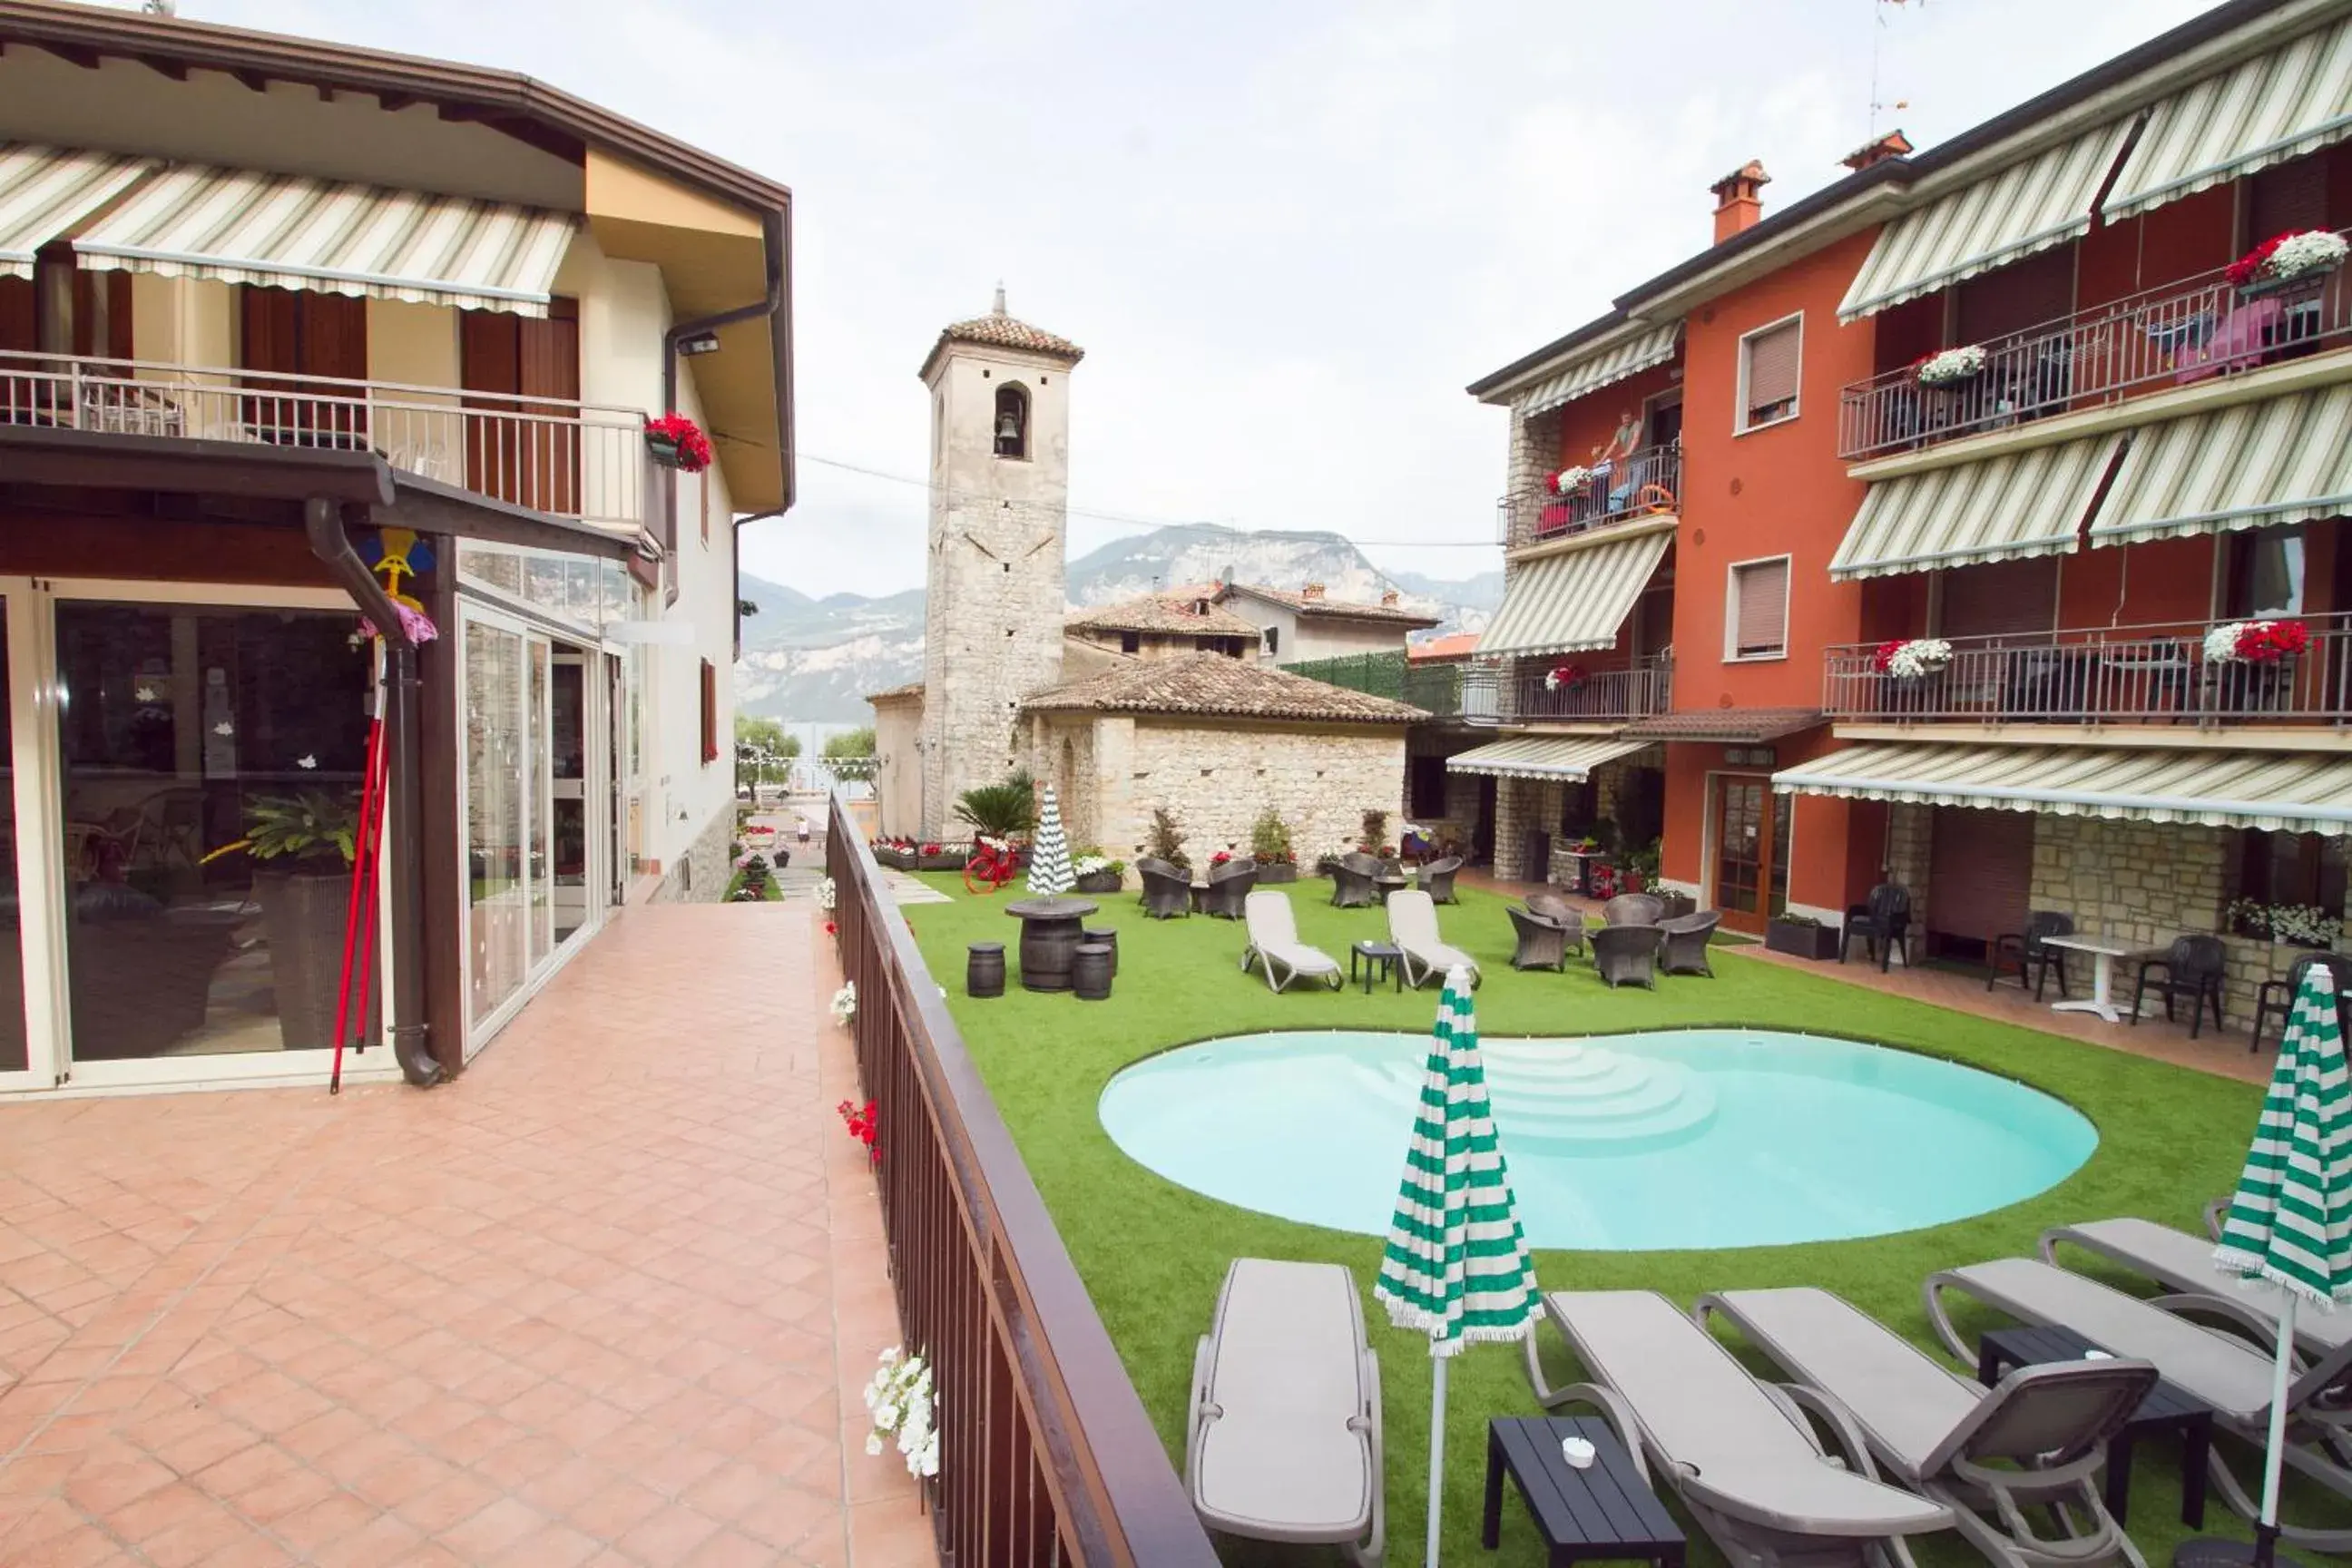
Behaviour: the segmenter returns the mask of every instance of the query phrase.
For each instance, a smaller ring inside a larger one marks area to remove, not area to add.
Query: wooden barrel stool
[[[1105,946],[1108,951],[1109,974],[1115,978],[1118,970],[1118,933],[1115,927],[1086,928],[1082,933],[1082,943]]]
[[[975,998],[994,998],[1003,996],[1006,982],[1004,948],[1002,942],[975,942],[970,944],[967,973],[967,995]]]
[[[1072,967],[1072,989],[1080,1000],[1103,1000],[1109,996],[1111,990],[1112,961],[1110,949],[1099,943],[1082,943],[1076,948]]]

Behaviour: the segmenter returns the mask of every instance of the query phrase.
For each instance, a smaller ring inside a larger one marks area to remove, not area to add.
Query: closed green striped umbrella
[[[1055,897],[1073,891],[1076,879],[1055,791],[1049,784],[1043,787],[1041,807],[1030,854],[1028,890],[1036,897]]]
[[[1467,969],[1456,967],[1446,975],[1396,1208],[1388,1236],[1375,1295],[1396,1326],[1427,1333],[1434,1361],[1426,1556],[1429,1568],[1437,1563],[1447,1364],[1470,1343],[1519,1341],[1530,1332],[1540,1303],[1528,1244],[1520,1226],[1487,1094]]]
[[[2311,963],[2304,968],[2249,1158],[2231,1201],[2214,1260],[2221,1270],[2277,1286],[2282,1297],[2257,1562],[2269,1562],[2275,1539],[2287,1394],[2293,1369],[2295,1314],[2299,1304],[2327,1310],[2352,1299],[2352,1101],[2334,977],[2324,964]]]

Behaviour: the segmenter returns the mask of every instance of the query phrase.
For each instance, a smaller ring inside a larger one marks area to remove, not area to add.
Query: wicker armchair
[[[1187,917],[1192,911],[1191,880],[1188,872],[1165,860],[1147,858],[1138,861],[1135,868],[1142,883],[1140,898],[1147,918],[1162,919]]]
[[[1416,869],[1414,886],[1421,890],[1429,892],[1434,903],[1452,904],[1458,901],[1454,889],[1454,877],[1465,862],[1460,856],[1450,856],[1423,863]]]
[[[1507,910],[1515,929],[1517,945],[1510,962],[1514,969],[1547,968],[1564,972],[1571,934],[1570,929],[1553,917],[1512,906]],[[1577,938],[1577,946],[1581,947],[1580,932]]]
[[[1656,896],[1642,893],[1619,895],[1607,900],[1602,909],[1604,922],[1610,926],[1656,926],[1664,917],[1664,902]]]
[[[1655,925],[1620,925],[1603,928],[1591,933],[1591,941],[1596,968],[1601,979],[1612,988],[1624,984],[1637,984],[1654,990],[1655,964],[1664,936]]]
[[[1208,873],[1205,891],[1202,894],[1202,911],[1216,918],[1239,921],[1244,918],[1245,899],[1256,883],[1258,866],[1253,858],[1242,857],[1212,868]]]
[[[1376,858],[1359,852],[1351,852],[1341,857],[1332,868],[1333,891],[1330,902],[1335,907],[1349,908],[1370,907],[1379,901],[1377,879],[1381,865]]]
[[[1713,978],[1709,954],[1711,937],[1722,920],[1719,911],[1708,910],[1663,920],[1658,928],[1664,935],[1661,966],[1667,974],[1695,974]]]

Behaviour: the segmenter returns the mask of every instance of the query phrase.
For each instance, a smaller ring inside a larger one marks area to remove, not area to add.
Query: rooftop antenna
[[[1924,10],[1928,0],[1873,0],[1874,23],[1868,121],[1868,137],[1874,140],[1878,134],[1876,128],[1880,112],[1889,109],[1902,110],[1909,108],[1908,100],[1882,100],[1881,96],[1881,68],[1884,38],[1887,25],[1887,7],[1915,4]]]
[[[176,16],[178,8],[177,0],[142,0],[141,10],[146,14],[169,17]]]

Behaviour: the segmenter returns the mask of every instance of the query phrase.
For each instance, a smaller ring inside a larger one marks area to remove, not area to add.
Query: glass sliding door
[[[468,1019],[478,1026],[520,994],[527,974],[526,798],[523,771],[526,738],[523,682],[524,635],[469,613],[464,622],[464,689],[467,841]]]
[[[28,618],[14,595],[0,596],[0,764],[10,771],[6,789],[0,789],[0,908],[5,910],[0,917],[0,1089],[48,1087],[56,1081],[48,1050],[37,1048],[27,1025],[23,908],[27,900],[20,894],[17,787],[20,778],[37,797],[40,793],[38,778],[25,776],[15,757],[18,725],[16,681],[21,663],[12,644],[31,630],[16,624]]]
[[[528,639],[528,687],[525,696],[527,726],[526,774],[530,792],[529,813],[530,851],[526,870],[530,914],[530,963],[535,970],[553,952],[552,849],[553,816],[551,746],[551,647],[547,638],[534,636]]]

